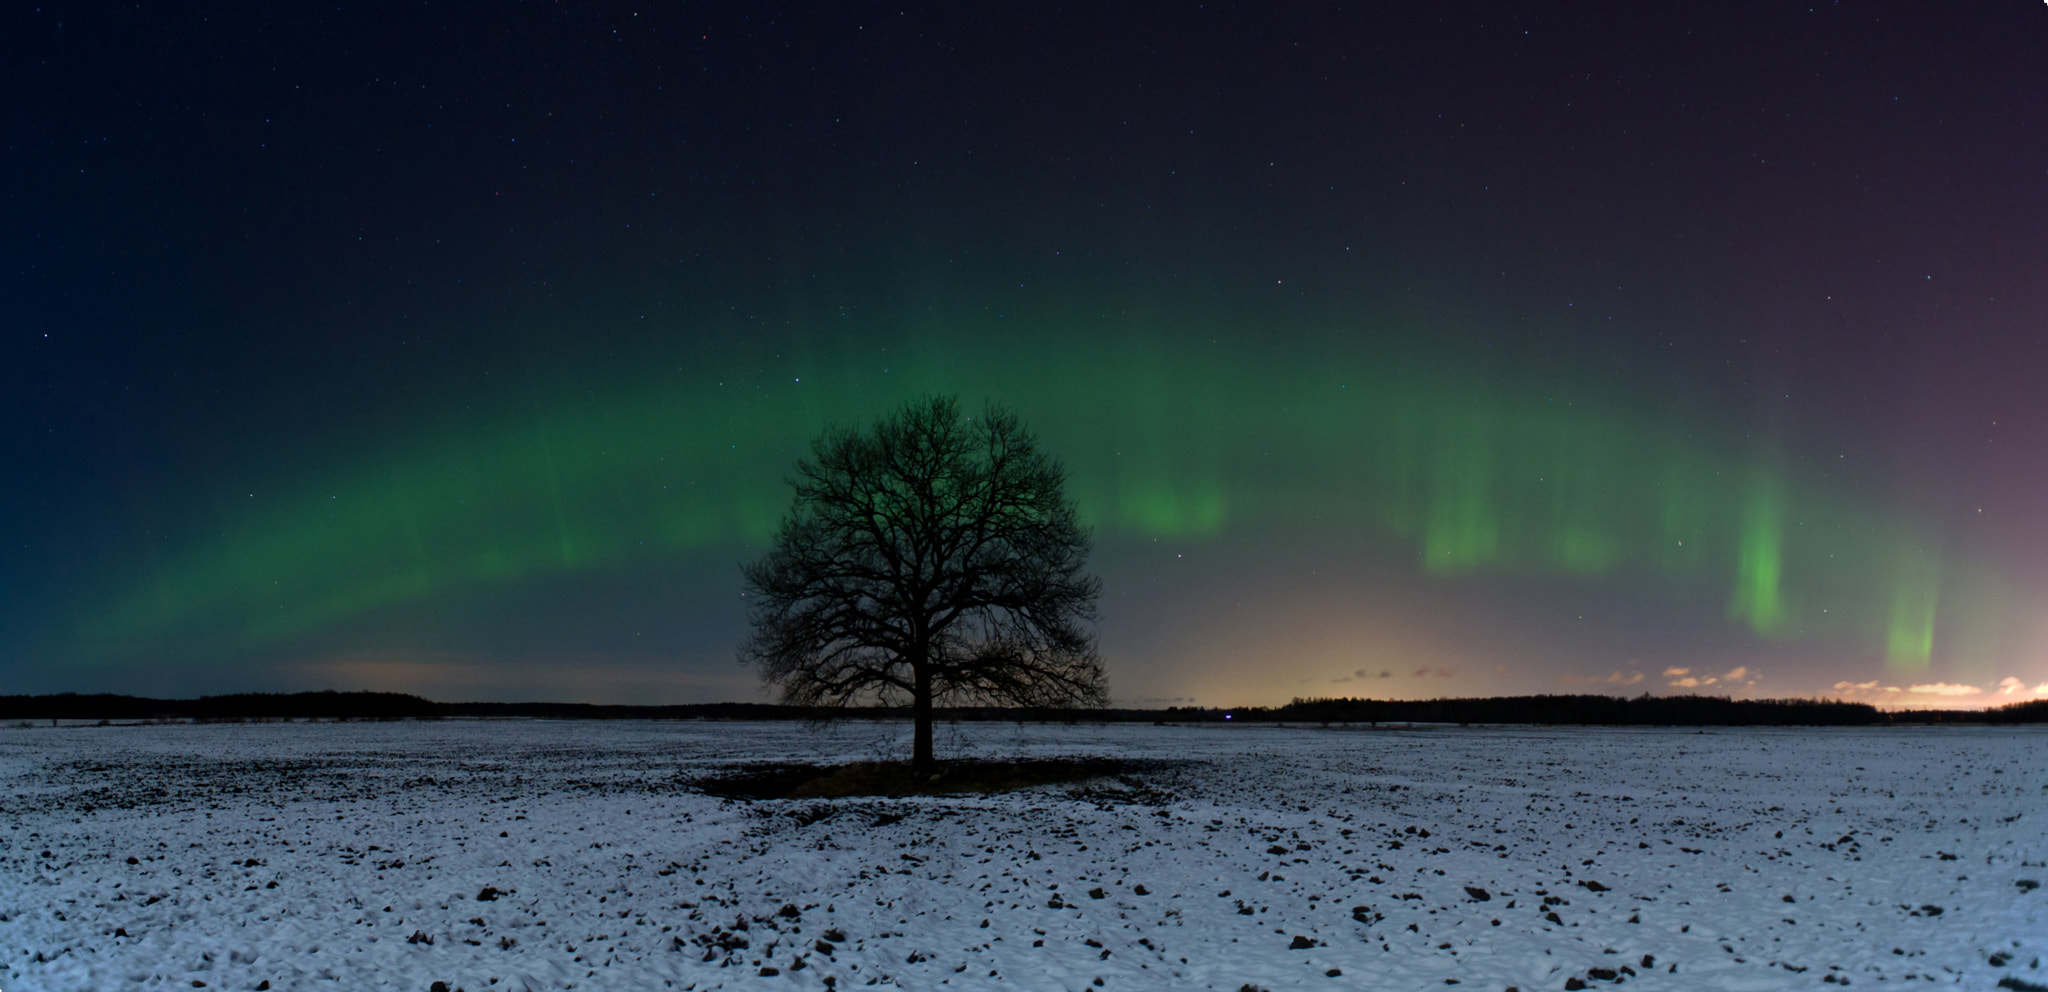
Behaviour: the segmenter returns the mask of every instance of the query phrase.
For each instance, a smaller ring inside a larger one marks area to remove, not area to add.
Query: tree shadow
[[[1097,757],[1077,757],[1000,761],[960,760],[940,762],[935,771],[919,774],[906,762],[857,762],[840,765],[782,764],[745,766],[692,781],[692,786],[702,792],[728,798],[750,800],[976,794],[995,794],[1055,784],[1091,783],[1098,787],[1084,790],[1093,799],[1099,794],[1126,794],[1140,802],[1157,791],[1133,776],[1179,764],[1175,762]]]

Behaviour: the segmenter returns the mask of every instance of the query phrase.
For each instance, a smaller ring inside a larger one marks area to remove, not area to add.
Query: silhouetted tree
[[[765,557],[743,569],[752,632],[739,651],[790,705],[845,706],[874,700],[894,706],[909,701],[915,721],[913,767],[926,770],[934,764],[932,717],[935,702],[1047,707],[1107,705],[1106,681],[1091,629],[1100,582],[1083,571],[1090,540],[1063,488],[1065,473],[1012,414],[992,405],[979,420],[963,416],[951,397],[930,397],[907,404],[866,431],[829,429],[796,468],[794,504]]]

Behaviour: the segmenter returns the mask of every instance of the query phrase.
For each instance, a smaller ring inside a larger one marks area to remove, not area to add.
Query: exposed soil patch
[[[1167,767],[1169,762],[1097,757],[1001,761],[942,761],[934,772],[917,775],[906,762],[859,762],[836,766],[799,764],[754,765],[694,781],[691,785],[709,794],[740,799],[769,799],[1000,793],[1044,785],[1119,778],[1126,788],[1139,786],[1130,776]]]

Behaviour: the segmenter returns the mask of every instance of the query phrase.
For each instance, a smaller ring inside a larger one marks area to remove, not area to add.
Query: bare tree
[[[933,705],[977,703],[1028,706],[1101,706],[1107,703],[1106,679],[1092,630],[1100,581],[1083,572],[1090,539],[1064,489],[1065,473],[1012,414],[992,405],[979,420],[963,416],[951,397],[930,397],[907,404],[866,431],[828,429],[796,467],[794,504],[764,558],[743,568],[752,631],[739,652],[792,705],[911,704],[915,719],[913,768],[933,767]]]

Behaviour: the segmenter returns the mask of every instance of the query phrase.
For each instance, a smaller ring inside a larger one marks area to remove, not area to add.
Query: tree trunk
[[[931,675],[927,666],[919,665],[914,667],[915,687],[913,697],[914,737],[912,768],[916,774],[929,774],[934,771],[936,765],[933,746],[933,713]]]

